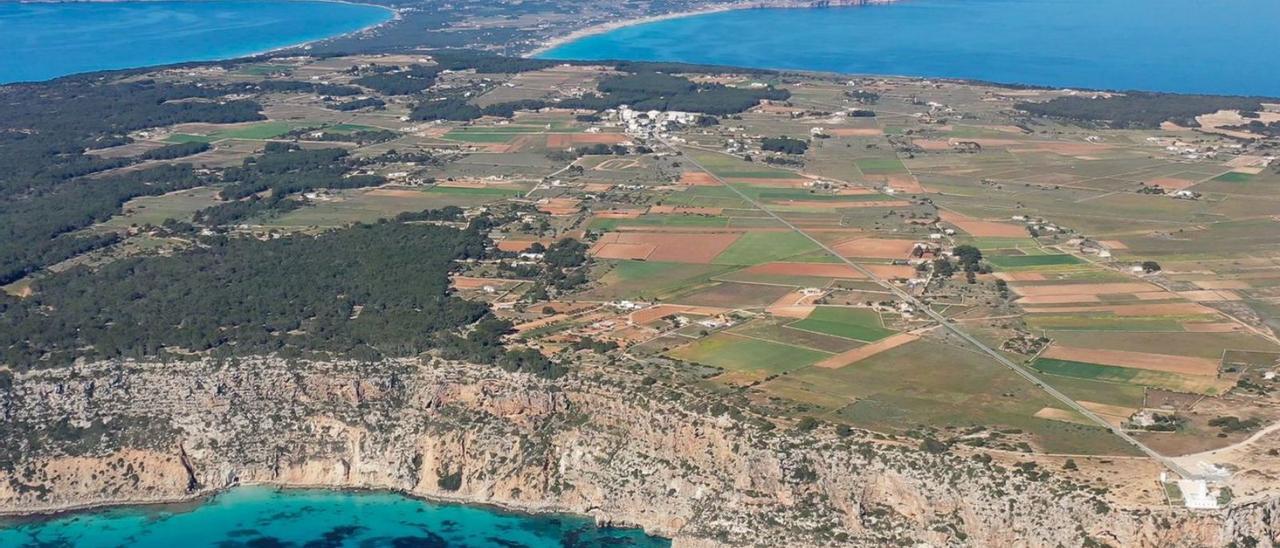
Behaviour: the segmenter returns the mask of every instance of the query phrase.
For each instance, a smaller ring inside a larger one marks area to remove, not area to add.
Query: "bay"
[[[1275,38],[1275,23],[1280,20],[1280,3],[1273,0],[902,0],[893,4],[809,9],[749,9],[711,13],[630,26],[576,40],[540,54],[548,59],[675,61],[749,67],[928,77],[947,77],[1044,86],[1196,93],[1280,96],[1280,41]]]
[[[199,0],[185,1],[149,0],[113,2],[0,2],[0,83],[43,80],[81,72],[233,58],[340,35],[386,22],[395,15],[391,10],[376,6],[340,2],[297,0]]]

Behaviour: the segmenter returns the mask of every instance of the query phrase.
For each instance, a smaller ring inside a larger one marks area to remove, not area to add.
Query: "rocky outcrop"
[[[604,363],[583,366],[574,374],[553,382],[466,364],[409,360],[375,363],[307,363],[262,358],[237,362],[103,363],[14,375],[0,386],[0,511],[36,512],[99,504],[160,501],[194,497],[238,484],[386,488],[435,499],[494,504],[531,511],[562,511],[590,515],[605,523],[637,525],[683,544],[829,545],[903,543],[1018,546],[1107,544],[1129,546],[1179,546],[1276,543],[1280,508],[1270,499],[1214,513],[1113,506],[1107,497],[1042,470],[1006,467],[979,456],[919,451],[912,445],[855,433],[842,436],[824,427],[810,432],[774,429],[748,409],[707,404],[720,398]]]

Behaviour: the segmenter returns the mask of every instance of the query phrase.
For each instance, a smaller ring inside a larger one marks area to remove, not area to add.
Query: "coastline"
[[[322,38],[304,41],[292,45],[282,46],[248,54],[243,56],[229,57],[220,60],[228,60],[240,57],[249,57],[272,54],[299,48],[306,48],[313,45],[374,30],[402,20],[402,13],[400,9],[382,5],[359,2],[351,0],[313,0],[313,1],[352,5],[378,8],[390,12],[392,17],[384,21],[347,32]],[[121,1],[119,0],[89,0],[93,1]],[[148,0],[132,0],[136,1],[150,1]],[[84,0],[71,0],[75,2]]]
[[[371,31],[403,20],[402,10],[393,7],[351,0],[308,0],[306,1],[376,8],[390,13],[390,17],[382,21],[345,32],[316,38],[304,39],[298,42],[255,51],[224,54],[172,62],[164,62],[146,65],[117,68],[108,68],[74,72],[50,77],[42,80],[30,80],[0,81],[0,86],[16,84],[42,82],[84,74],[108,71],[157,68],[194,63],[218,62],[267,56],[298,50],[302,55],[312,46],[341,38],[353,36]],[[40,4],[100,4],[153,2],[162,0],[20,0],[19,3]]]
[[[462,497],[423,494],[397,488],[368,485],[338,485],[326,483],[306,483],[251,481],[203,489],[180,496],[132,499],[106,500],[62,505],[35,510],[12,510],[0,509],[0,529],[26,523],[52,520],[80,513],[121,509],[190,505],[193,509],[208,502],[218,496],[239,488],[265,488],[281,490],[319,490],[343,493],[389,493],[427,504],[457,505],[532,518],[567,516],[592,520],[597,528],[637,529],[649,536],[671,540],[672,537],[650,530],[642,524],[623,521],[604,520],[588,513],[580,513],[551,504],[529,505],[519,505],[493,501],[477,501]]]
[[[607,22],[579,29],[564,35],[551,38],[542,42],[534,49],[521,56],[525,58],[535,58],[547,52],[569,43],[592,36],[606,33],[626,27],[723,12],[753,9],[808,9],[834,7],[853,7],[896,3],[902,0],[835,0],[819,4],[812,2],[799,2],[792,0],[762,0],[754,2],[726,2],[708,5],[700,9],[677,12]]]

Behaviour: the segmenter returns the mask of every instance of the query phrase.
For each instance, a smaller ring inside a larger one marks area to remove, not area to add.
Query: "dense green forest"
[[[667,110],[697,112],[714,115],[723,115],[740,113],[757,105],[762,100],[787,100],[790,96],[789,91],[770,88],[752,89],[735,88],[717,84],[697,84],[686,78],[653,72],[642,72],[603,79],[597,86],[598,94],[552,103],[539,100],[523,100],[478,107],[462,97],[434,97],[416,105],[409,114],[413,120],[431,121],[435,120],[468,121],[485,116],[512,117],[518,110],[536,110],[550,106],[594,110],[599,111],[626,105],[638,110]]]
[[[696,112],[713,115],[724,115],[740,113],[757,105],[762,100],[782,101],[791,98],[788,91],[769,87],[754,89],[736,88],[718,84],[698,84],[685,78],[656,72],[638,72],[633,74],[610,77],[603,80],[597,86],[598,94],[561,102],[558,107],[600,110],[627,105],[636,110],[662,110]]]
[[[198,247],[175,256],[123,259],[94,270],[79,267],[38,280],[34,296],[21,300],[0,293],[0,362],[20,369],[59,366],[81,356],[91,359],[152,356],[174,347],[192,351],[216,350],[237,354],[310,351],[335,352],[357,357],[407,356],[438,348],[449,356],[542,374],[556,374],[557,368],[538,355],[504,349],[500,337],[511,329],[509,323],[493,319],[485,305],[450,295],[448,275],[459,259],[483,257],[489,244],[486,222],[475,222],[466,231],[436,225],[382,222],[326,232],[318,236],[298,235],[264,241],[243,238],[203,237]],[[453,334],[456,330],[484,319],[478,328],[465,335]]]
[[[435,83],[437,75],[441,69],[435,66],[431,67],[419,65],[412,65],[407,68],[401,69],[397,67],[382,67],[390,70],[377,70],[371,74],[354,79],[353,83],[369,88],[386,95],[409,95],[424,91]]]
[[[169,166],[90,180],[86,176],[131,164],[146,158],[108,158],[95,156],[86,151],[128,143],[128,132],[186,122],[224,123],[263,120],[258,103],[249,100],[209,101],[192,100],[220,98],[245,86],[201,86],[165,83],[144,79],[122,83],[92,78],[74,78],[42,84],[11,85],[0,88],[0,165],[5,166],[0,172],[0,284],[16,280],[40,268],[114,241],[113,236],[69,234],[76,230],[110,217],[126,200],[143,195],[153,195],[201,184],[187,166]],[[156,154],[172,154],[179,149],[170,149]]]
[[[1275,138],[1280,137],[1280,122],[1273,122],[1267,123],[1257,120],[1252,120],[1247,123],[1234,126],[1228,126],[1226,129],[1249,132],[1258,135]]]
[[[262,155],[246,158],[240,167],[225,169],[222,178],[227,184],[219,194],[225,200],[239,199],[268,190],[279,196],[321,188],[354,188],[376,186],[385,182],[382,177],[374,175],[362,175],[346,176],[352,167],[346,150],[340,148],[306,149],[287,143],[272,142],[267,144]]]
[[[363,93],[360,87],[345,85],[318,83],[289,80],[266,80],[255,84],[250,84],[246,86],[254,86],[257,90],[265,92],[283,92],[312,93],[324,96],[351,96]]]
[[[366,98],[340,102],[327,105],[332,109],[345,112],[358,110],[366,108],[375,109],[380,109],[384,108],[386,104],[383,100],[375,98]]]
[[[1055,98],[1043,103],[1023,102],[1016,104],[1017,108],[1032,114],[1075,121],[1096,123],[1103,127],[1120,128],[1158,128],[1163,122],[1170,121],[1186,127],[1199,127],[1194,117],[1222,110],[1258,111],[1263,108],[1262,103],[1270,100],[1260,97],[1240,97],[1133,92],[1123,94],[1092,98],[1075,96]]]
[[[485,116],[512,118],[518,110],[534,111],[553,105],[544,101],[538,100],[524,100],[500,103],[481,107],[469,103],[467,99],[459,97],[444,97],[446,98],[429,100],[415,106],[410,113],[411,119],[426,121],[440,120],[457,121],[469,121]]]
[[[204,152],[213,149],[210,144],[202,142],[189,142],[168,145],[147,151],[138,156],[139,159],[148,160],[163,160],[174,159]]]
[[[116,235],[71,234],[76,230],[110,218],[124,202],[135,197],[153,195],[204,185],[208,180],[195,174],[188,164],[162,166],[98,178],[81,178],[50,188],[29,192],[26,197],[12,195],[0,198],[0,283],[6,283],[19,279],[40,268],[117,241]]]
[[[767,151],[798,155],[806,152],[809,145],[806,141],[783,136],[781,137],[767,137],[762,140],[762,150]]]

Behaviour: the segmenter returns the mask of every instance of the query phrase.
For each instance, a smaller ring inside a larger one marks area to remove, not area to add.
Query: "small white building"
[[[1177,484],[1182,495],[1186,507],[1194,509],[1215,509],[1219,508],[1217,497],[1216,489],[1211,489],[1205,480],[1178,480]]]

